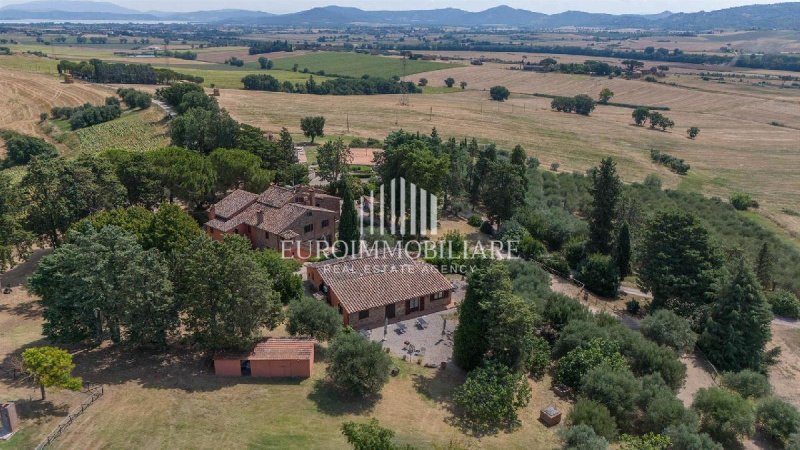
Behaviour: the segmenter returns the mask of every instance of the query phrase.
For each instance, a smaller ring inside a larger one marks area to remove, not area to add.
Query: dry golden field
[[[40,112],[49,112],[53,106],[78,106],[87,102],[100,105],[108,95],[114,94],[112,90],[101,86],[84,83],[65,84],[56,76],[7,69],[0,63],[0,90],[3,94],[0,98],[0,128],[7,129],[46,138],[38,126]],[[31,60],[38,59],[31,56]]]
[[[311,115],[326,115],[326,134],[381,138],[396,129],[428,132],[435,126],[442,136],[475,137],[509,148],[519,143],[546,165],[557,162],[563,170],[584,170],[595,165],[606,155],[615,156],[625,181],[641,181],[648,173],[659,173],[670,187],[680,186],[727,198],[731,191],[740,190],[752,194],[771,217],[790,230],[798,231],[796,218],[780,213],[781,208],[800,209],[797,194],[800,190],[800,90],[690,82],[682,86],[551,73],[541,74],[511,70],[502,65],[488,64],[482,66],[466,66],[415,75],[409,79],[427,78],[430,86],[440,85],[447,76],[468,82],[467,91],[449,94],[414,95],[408,108],[400,106],[398,96],[340,97],[311,96],[224,90],[219,102],[239,120],[276,132],[284,125],[298,134],[300,117]],[[633,126],[630,108],[600,106],[588,117],[550,111],[549,99],[530,96],[533,92],[558,95],[586,93],[595,97],[606,86],[616,93],[612,101],[672,108],[663,113],[675,121],[675,128],[667,132]],[[684,159],[693,166],[688,176],[681,177],[650,161],[649,152],[653,148]],[[513,92],[508,102],[490,102],[486,90],[497,83],[506,86]],[[687,139],[685,129],[695,125],[702,130],[697,140]],[[688,76],[665,78],[683,84]],[[772,126],[772,121],[786,126]]]

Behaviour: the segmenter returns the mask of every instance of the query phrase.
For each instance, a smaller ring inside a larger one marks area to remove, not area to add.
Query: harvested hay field
[[[113,91],[98,85],[84,83],[64,84],[59,78],[42,74],[28,73],[6,69],[0,63],[0,90],[3,94],[0,98],[0,124],[4,128],[27,134],[46,138],[45,134],[39,129],[39,116],[43,111],[48,113],[53,106],[78,106],[87,102],[95,104],[102,104],[106,96],[113,95]]]
[[[727,198],[732,190],[751,193],[779,224],[792,231],[794,221],[780,211],[784,208],[800,209],[796,195],[800,190],[800,98],[782,91],[776,97],[763,92],[741,94],[703,91],[658,83],[557,74],[535,74],[484,66],[468,66],[415,75],[415,79],[426,75],[430,81],[451,77],[469,82],[467,91],[447,94],[413,95],[409,107],[399,106],[399,96],[319,96],[225,90],[219,101],[238,119],[276,133],[284,126],[299,134],[299,119],[310,114],[327,116],[326,134],[381,138],[393,130],[402,129],[428,133],[434,126],[442,136],[473,137],[509,148],[519,143],[546,166],[558,162],[562,171],[587,170],[608,155],[617,158],[625,181],[642,181],[648,173],[660,173],[667,186],[677,186]],[[600,106],[588,117],[550,111],[550,99],[519,94],[536,92],[556,95],[597,94],[606,86],[616,93],[614,102],[664,106],[671,108],[664,113],[676,123],[675,128],[666,133],[632,125],[630,108]],[[651,148],[686,160],[692,168],[688,176],[679,176],[649,160]],[[490,101],[484,89],[502,83],[513,92],[509,101],[502,103]],[[702,131],[696,140],[687,139],[685,130],[691,126],[698,126]],[[783,123],[785,127],[771,126],[772,121]],[[348,114],[330,114],[334,109]]]

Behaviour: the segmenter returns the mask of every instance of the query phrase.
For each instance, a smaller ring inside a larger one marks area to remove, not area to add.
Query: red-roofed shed
[[[227,353],[220,353],[214,356],[214,364],[215,374],[219,376],[289,377],[307,378],[311,376],[314,359],[314,343],[312,339],[275,337],[265,339],[257,344],[251,352],[239,354]]]

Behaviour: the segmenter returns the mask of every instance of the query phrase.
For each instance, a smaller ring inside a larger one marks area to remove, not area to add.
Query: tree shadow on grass
[[[56,405],[50,400],[18,400],[14,401],[19,418],[23,420],[38,420],[54,416],[59,417],[66,417],[69,413],[69,404],[64,404]]]
[[[375,405],[381,398],[380,394],[369,397],[363,397],[349,396],[343,393],[339,390],[328,380],[317,380],[308,396],[309,400],[313,401],[317,406],[321,412],[333,416],[337,416],[349,414],[358,415],[371,411]]]

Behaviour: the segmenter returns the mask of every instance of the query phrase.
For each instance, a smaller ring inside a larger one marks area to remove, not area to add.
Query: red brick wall
[[[241,363],[239,359],[214,359],[214,364],[215,374],[218,376],[241,376]]]

